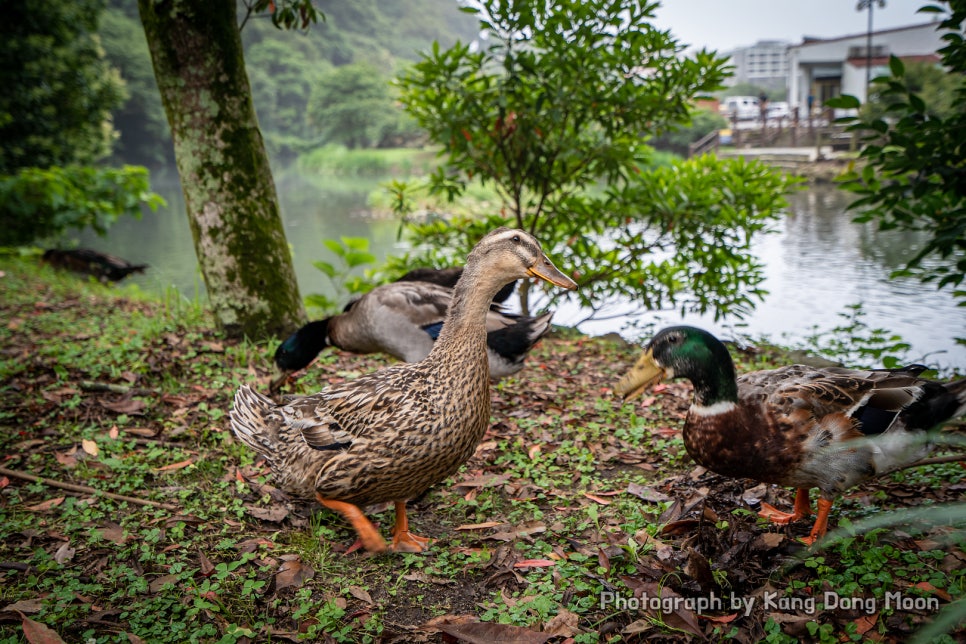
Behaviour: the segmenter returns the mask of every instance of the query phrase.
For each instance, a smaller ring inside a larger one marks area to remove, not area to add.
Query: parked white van
[[[757,97],[749,96],[734,96],[726,97],[722,103],[720,110],[723,115],[730,119],[745,120],[759,119],[761,115],[759,101]]]

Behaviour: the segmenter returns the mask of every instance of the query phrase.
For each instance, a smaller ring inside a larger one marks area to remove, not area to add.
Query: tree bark
[[[172,133],[176,159],[196,252],[216,320],[228,336],[259,339],[288,332],[304,323],[305,318],[291,257],[282,224],[276,191],[252,101],[236,14],[235,0],[212,0],[181,2],[170,0],[138,0],[140,15],[150,49],[157,82]]]

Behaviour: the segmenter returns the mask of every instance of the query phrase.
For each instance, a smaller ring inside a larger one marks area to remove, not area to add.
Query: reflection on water
[[[766,336],[775,341],[792,344],[817,330],[829,330],[844,323],[848,305],[862,302],[865,324],[897,334],[912,345],[910,359],[941,367],[966,369],[966,347],[954,344],[954,337],[966,337],[966,308],[956,306],[949,290],[939,291],[914,279],[890,279],[891,270],[902,267],[922,244],[922,234],[877,230],[874,224],[858,224],[851,222],[852,214],[844,212],[851,196],[830,186],[815,186],[790,196],[789,215],[779,223],[775,234],[761,237],[753,250],[766,266],[763,288],[770,293],[746,320],[731,319],[715,323],[712,317],[663,313],[644,316],[642,322],[659,328],[671,324],[687,323],[702,326],[726,338],[735,331],[753,337]],[[603,324],[590,323],[583,330],[596,333],[615,329]]]
[[[684,322],[700,325],[725,337],[735,328],[754,337],[765,335],[776,341],[794,341],[811,334],[814,328],[829,329],[842,323],[841,315],[851,303],[863,302],[866,323],[898,334],[914,346],[910,357],[932,364],[966,370],[966,347],[954,345],[953,338],[966,336],[966,308],[957,306],[949,293],[911,279],[890,279],[888,274],[912,256],[922,240],[911,233],[879,232],[874,225],[856,225],[845,211],[850,196],[829,186],[817,186],[790,196],[790,215],[778,225],[776,234],[765,236],[756,244],[756,252],[766,266],[768,297],[747,320],[715,323],[710,316],[681,316],[671,313],[649,314],[642,321],[659,326]],[[294,171],[278,173],[276,179],[287,238],[293,249],[301,294],[321,293],[336,296],[329,279],[311,265],[313,261],[333,259],[320,242],[345,236],[369,237],[372,251],[379,259],[406,249],[396,242],[397,222],[367,218],[369,196],[382,180],[309,179]],[[168,208],[139,220],[120,220],[105,239],[83,234],[81,244],[118,255],[133,262],[150,264],[148,272],[130,279],[149,293],[173,286],[190,298],[203,292],[177,176],[174,172],[153,175],[153,187],[168,200]],[[620,320],[582,323],[581,330],[592,334],[621,330],[624,325]],[[554,319],[559,324],[573,324],[585,317],[582,312],[562,309]]]

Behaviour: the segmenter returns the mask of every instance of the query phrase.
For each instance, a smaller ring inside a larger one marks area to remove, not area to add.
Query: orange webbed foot
[[[402,533],[395,533],[391,547],[394,552],[403,552],[416,553],[424,551],[432,542],[431,539],[415,535],[407,530]]]
[[[763,502],[759,516],[765,518],[778,525],[786,525],[805,517],[811,515],[811,508],[809,498],[809,494],[807,489],[797,489],[795,501],[792,514],[781,511],[769,504]]]
[[[431,539],[415,535],[409,531],[406,510],[406,501],[395,501],[396,520],[393,532],[393,536],[392,549],[397,552],[421,552],[427,548],[431,542]]]

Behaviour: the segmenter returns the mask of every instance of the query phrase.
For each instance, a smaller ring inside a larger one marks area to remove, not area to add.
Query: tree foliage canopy
[[[697,159],[670,169],[645,171],[650,153],[646,138],[689,120],[694,97],[718,88],[726,72],[726,60],[704,50],[686,56],[672,35],[651,25],[657,4],[632,0],[569,0],[551,3],[489,1],[481,3],[479,16],[486,35],[480,48],[460,43],[447,50],[437,46],[399,80],[404,106],[444,149],[445,162],[429,180],[430,193],[456,199],[476,179],[497,190],[501,203],[497,213],[477,222],[434,220],[412,226],[427,259],[447,248],[458,257],[489,227],[503,223],[528,230],[565,266],[573,268],[581,289],[572,296],[601,315],[612,314],[616,300],[654,309],[678,304],[689,310],[742,314],[750,309],[762,277],[747,251],[749,239],[784,203],[785,179],[759,165],[722,163],[712,158]],[[411,186],[396,184],[397,210],[413,209]],[[523,310],[530,308],[526,286],[520,298]]]
[[[108,154],[114,134],[109,113],[124,99],[124,86],[117,72],[106,60],[96,34],[102,4],[101,0],[78,0],[74,3],[55,0],[38,0],[30,3],[18,2],[5,4],[0,29],[0,117],[0,174],[12,174],[21,168],[90,163]]]
[[[335,69],[321,78],[313,87],[308,105],[307,120],[321,134],[327,143],[343,144],[350,149],[376,146],[383,138],[385,133],[393,128],[398,119],[397,112],[393,107],[393,99],[388,76],[372,64],[363,62],[348,64]]]
[[[854,168],[842,177],[842,186],[859,196],[849,207],[859,212],[858,221],[876,221],[881,229],[926,230],[932,237],[900,273],[916,275],[924,281],[934,281],[941,287],[952,285],[961,305],[966,305],[966,289],[960,288],[966,276],[966,40],[963,33],[963,23],[966,18],[966,1],[950,0],[938,5],[925,6],[921,11],[947,13],[937,29],[946,31],[943,37],[947,44],[938,51],[955,84],[950,94],[951,109],[945,113],[929,104],[916,89],[917,83],[907,76],[907,67],[897,58],[890,59],[890,75],[875,79],[875,90],[887,107],[882,115],[874,114],[851,118],[850,130],[860,132],[865,145],[860,154],[865,164]],[[858,108],[860,102],[853,96],[844,96],[829,102],[833,107]]]

